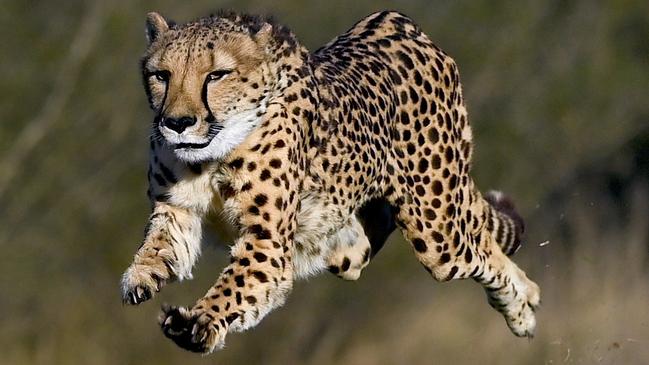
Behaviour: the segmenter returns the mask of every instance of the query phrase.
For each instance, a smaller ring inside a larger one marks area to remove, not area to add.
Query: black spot
[[[267,239],[271,239],[271,235],[270,231],[264,228],[259,224],[253,224],[255,225],[251,225],[248,229],[250,233],[255,235],[259,240]]]
[[[453,149],[449,146],[447,146],[445,152],[445,157],[447,162],[452,162],[453,160]]]
[[[433,184],[433,192],[435,195],[439,195],[442,193],[443,189],[442,183],[440,181],[436,180]]]
[[[401,123],[405,125],[409,124],[410,120],[409,116],[406,112],[402,112],[400,115]]]
[[[268,282],[268,278],[267,276],[264,272],[258,271],[253,271],[252,274],[259,282],[263,283]]]
[[[239,313],[235,313],[237,312],[233,313],[229,314],[231,315],[226,316],[226,320],[228,324],[230,324],[236,320],[238,317],[239,319]]]
[[[269,170],[267,169],[263,169],[260,175],[260,178],[263,182],[271,177],[271,174]]]
[[[453,279],[455,275],[458,271],[459,270],[457,266],[453,266],[450,271],[449,273],[445,279],[446,281],[449,280]]]
[[[234,188],[228,183],[226,183],[218,187],[220,191],[222,197],[227,200],[228,199],[234,196],[236,192]]]
[[[243,275],[236,275],[234,279],[237,286],[238,287],[243,287],[245,284]]]
[[[267,256],[264,254],[260,252],[255,252],[253,256],[257,262],[261,263],[266,261],[267,260]]]
[[[430,94],[432,91],[432,87],[430,83],[426,80],[424,82],[424,89],[426,93]]]
[[[383,38],[381,38],[376,41],[379,46],[384,47],[389,47],[391,43],[390,40]]]
[[[439,155],[434,155],[432,159],[432,167],[435,169],[439,169],[441,166],[441,159]]]
[[[265,205],[267,203],[268,199],[266,195],[264,194],[258,194],[254,197],[254,201],[256,205],[260,207]]]
[[[415,144],[409,143],[407,145],[407,150],[408,154],[413,155],[416,153],[416,149],[414,145]]]
[[[454,189],[457,186],[458,176],[454,174],[450,177],[449,183],[449,187],[450,189]]]
[[[429,131],[428,136],[431,143],[435,143],[438,142],[439,138],[439,134],[436,128],[431,128]]]
[[[423,159],[420,159],[418,166],[418,171],[421,173],[427,172],[426,171],[428,167],[428,162],[426,159],[422,158]]]
[[[414,104],[415,102],[415,104],[419,102],[419,96],[417,92],[414,88],[410,87],[409,90],[410,99],[411,99]]]
[[[414,76],[414,78],[416,85],[421,86],[423,81],[422,78],[421,74],[417,71],[415,71]]]
[[[272,159],[269,163],[271,167],[276,168],[274,169],[280,168],[282,164],[281,160],[277,159]]]
[[[417,252],[422,253],[426,252],[427,250],[427,246],[423,240],[419,238],[415,238],[412,242],[413,246]]]
[[[414,64],[410,57],[403,52],[398,50],[397,55],[399,58],[409,70],[414,68]]]
[[[232,292],[231,289],[227,288],[228,289],[223,290],[223,295],[227,297],[231,296]]]
[[[437,69],[436,69],[435,66],[431,67],[431,72],[435,81],[439,81],[439,73]]]
[[[427,112],[428,108],[428,102],[424,99],[422,98],[419,110],[420,114],[424,114]]]
[[[229,163],[229,166],[234,169],[238,169],[242,167],[244,162],[244,159],[242,158],[237,158]]]
[[[445,253],[441,255],[440,262],[442,264],[448,263],[450,261],[451,257],[449,253]]]
[[[349,268],[351,264],[350,259],[348,257],[344,257],[341,267],[342,272],[343,271],[347,271]]]
[[[461,239],[460,234],[457,232],[455,232],[453,239],[453,241],[454,247],[458,247],[460,243]]]
[[[410,140],[411,136],[411,132],[408,130],[406,130],[402,132],[402,137],[403,141],[406,141]]]
[[[290,103],[295,101],[299,99],[298,98],[297,94],[290,94],[286,96],[285,97],[285,101]]]

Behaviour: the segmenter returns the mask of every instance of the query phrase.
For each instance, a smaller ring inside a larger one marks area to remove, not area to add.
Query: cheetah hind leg
[[[443,230],[437,231],[432,228],[444,223],[440,219],[441,213],[417,215],[417,206],[407,203],[402,205],[398,217],[399,224],[405,237],[411,244],[419,261],[432,275],[438,281],[473,278],[483,286],[487,294],[489,304],[503,315],[511,331],[518,337],[532,337],[536,326],[535,312],[540,304],[540,291],[538,286],[528,278],[522,270],[504,254],[491,235],[485,233],[478,235],[480,240],[471,239],[459,229],[459,225],[452,224],[450,233]]]

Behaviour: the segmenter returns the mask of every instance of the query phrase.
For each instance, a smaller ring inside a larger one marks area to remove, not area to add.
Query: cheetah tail
[[[512,255],[520,248],[525,228],[523,218],[518,214],[512,201],[500,191],[489,191],[483,198],[489,203],[487,229],[498,244],[503,252],[508,256]]]

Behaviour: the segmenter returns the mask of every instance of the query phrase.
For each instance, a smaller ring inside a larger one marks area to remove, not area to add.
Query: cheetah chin
[[[198,163],[217,160],[221,159],[242,142],[255,128],[261,121],[260,114],[264,114],[265,106],[260,107],[249,111],[238,113],[222,122],[222,126],[219,131],[207,142],[195,144],[178,143],[173,145],[175,155],[181,160],[190,163]]]

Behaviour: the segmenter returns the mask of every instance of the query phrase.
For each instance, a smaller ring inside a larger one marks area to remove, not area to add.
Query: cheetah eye
[[[207,76],[207,82],[219,80],[232,72],[232,70],[219,70],[211,72]]]
[[[170,73],[169,71],[163,71],[165,70],[161,71],[157,71],[151,72],[148,74],[149,78],[153,78],[158,81],[166,83],[169,79]]]

